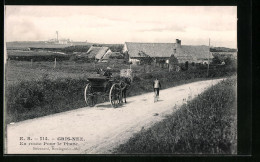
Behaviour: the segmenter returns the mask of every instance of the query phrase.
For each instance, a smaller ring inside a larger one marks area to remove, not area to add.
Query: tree
[[[234,63],[233,64],[234,61],[229,57],[228,57],[224,59],[225,65],[233,65]]]
[[[215,64],[221,64],[222,61],[220,60],[218,56],[214,56],[212,60],[212,63]]]
[[[172,54],[170,58],[169,59],[169,64],[176,65],[178,65],[178,59]]]

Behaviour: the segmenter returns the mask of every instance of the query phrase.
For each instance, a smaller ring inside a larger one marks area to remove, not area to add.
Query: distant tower
[[[58,31],[56,31],[57,39],[58,42]]]

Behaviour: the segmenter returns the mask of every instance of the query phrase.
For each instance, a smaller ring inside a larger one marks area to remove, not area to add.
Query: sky
[[[59,38],[70,39],[74,41],[85,41],[93,43],[110,43],[139,42],[170,43],[175,43],[175,39],[180,39],[183,45],[208,45],[210,40],[211,46],[220,46],[224,47],[237,48],[237,10],[236,6],[5,6],[5,39],[7,42],[14,41],[45,41],[51,39],[56,38],[56,31],[59,31]]]

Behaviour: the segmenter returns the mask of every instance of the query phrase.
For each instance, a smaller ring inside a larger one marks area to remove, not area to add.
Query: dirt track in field
[[[92,108],[87,107],[43,117],[24,121],[7,125],[7,148],[6,150],[8,154],[109,154],[116,147],[125,142],[136,133],[143,129],[146,129],[165,118],[165,116],[174,112],[184,103],[194,98],[211,86],[219,82],[224,79],[214,79],[216,80],[201,81],[183,85],[163,90],[160,91],[160,97],[158,102],[154,103],[153,98],[153,93],[148,93],[141,95],[128,98],[127,103],[118,108],[112,108],[109,102],[99,104]]]

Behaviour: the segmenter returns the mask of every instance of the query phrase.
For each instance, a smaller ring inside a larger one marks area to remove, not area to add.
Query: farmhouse
[[[87,53],[88,58],[93,58],[97,60],[101,61],[105,54],[106,55],[108,53],[113,52],[108,48],[110,47],[103,47],[91,46],[87,52],[86,55]]]
[[[148,56],[148,57],[152,57],[156,62],[160,62],[164,61],[165,63],[169,63],[169,59],[172,54],[178,59],[179,63],[184,63],[188,61],[190,63],[194,62],[195,63],[203,63],[207,62],[208,58],[211,59],[214,57],[209,53],[209,49],[208,46],[199,46],[181,45],[181,40],[177,39],[176,38],[176,43],[141,43],[129,42],[125,42],[123,50],[123,52],[128,54],[129,56],[129,61],[134,63],[139,62],[144,58]]]

